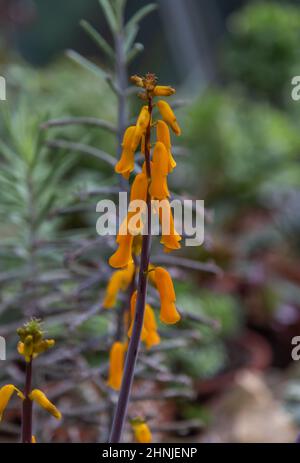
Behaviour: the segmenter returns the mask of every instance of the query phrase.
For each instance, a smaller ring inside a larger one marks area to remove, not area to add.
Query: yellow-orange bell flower
[[[159,100],[157,103],[157,106],[164,121],[172,128],[173,132],[177,135],[181,135],[181,130],[176,118],[176,117],[173,111],[167,102],[163,100]]]
[[[160,319],[163,323],[168,324],[174,324],[178,322],[181,318],[175,306],[176,298],[175,292],[171,276],[170,275],[167,270],[162,267],[155,267],[155,279],[156,287],[159,293],[160,297],[161,304],[160,315]]]
[[[24,396],[21,391],[12,384],[8,384],[1,387],[0,392],[0,421],[2,420],[3,414],[14,392],[17,392],[17,395],[23,400],[24,400]]]
[[[124,365],[124,361],[126,349],[126,345],[124,343],[117,341],[112,346],[109,357],[109,371],[108,384],[111,388],[115,390],[119,390],[121,386]]]
[[[161,225],[162,233],[162,237],[160,242],[164,245],[165,252],[169,252],[174,250],[182,248],[179,242],[182,238],[175,229],[173,216],[169,201],[165,200],[160,202],[159,209],[159,218]]]
[[[118,234],[117,239],[118,248],[113,255],[109,258],[109,265],[114,268],[123,268],[129,265],[132,261],[132,251],[133,235],[128,233],[126,234]]]
[[[57,419],[60,420],[62,416],[60,412],[56,407],[47,397],[42,391],[38,389],[33,389],[29,395],[29,398],[33,401],[34,401],[48,412]]]
[[[153,93],[154,96],[170,96],[176,93],[176,90],[173,88],[169,86],[161,86],[157,85],[159,86],[155,86]]]
[[[149,189],[151,196],[156,199],[164,199],[170,196],[167,183],[167,178],[169,167],[169,158],[168,153],[164,144],[160,142],[156,142],[153,154],[151,169],[151,183]]]
[[[123,139],[122,146],[122,151],[120,160],[117,163],[115,167],[115,172],[122,175],[124,178],[128,179],[130,174],[134,169],[134,152],[131,147],[132,147],[133,138],[135,133],[135,126],[131,126],[126,129]]]
[[[158,120],[156,124],[156,129],[157,141],[162,142],[165,146],[168,152],[169,157],[169,161],[168,172],[170,173],[176,166],[176,161],[175,161],[171,152],[171,141],[169,128],[167,124],[162,120]]]
[[[132,140],[131,147],[132,151],[135,152],[137,148],[141,141],[143,135],[146,131],[148,126],[150,123],[150,115],[149,110],[147,105],[146,105],[144,106],[143,106],[140,112],[139,116],[137,120],[135,129]]]
[[[151,443],[152,441],[152,435],[149,427],[146,422],[138,420],[136,422],[134,421],[131,423],[135,439],[138,443]]]
[[[150,305],[146,304],[145,308],[144,325],[145,328],[147,333],[146,332],[145,340],[144,340],[147,348],[150,349],[152,346],[157,345],[160,343],[160,337],[157,331],[157,325],[155,317],[154,311]]]

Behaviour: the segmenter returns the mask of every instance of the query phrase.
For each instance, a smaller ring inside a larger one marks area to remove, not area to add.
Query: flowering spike
[[[123,373],[124,361],[125,354],[126,348],[125,344],[118,341],[113,344],[110,352],[109,365],[109,373],[108,384],[111,388],[115,390],[119,390],[121,385]]]
[[[50,402],[46,395],[40,390],[38,389],[33,389],[29,395],[30,400],[34,401],[48,412],[57,419],[59,420],[63,417],[62,416],[60,412],[52,402]]]
[[[40,320],[32,319],[22,327],[17,330],[20,340],[17,346],[18,353],[23,356],[27,364],[33,358],[46,351],[50,348],[54,346],[55,342],[53,339],[43,339],[44,332],[42,330]]]
[[[177,135],[181,135],[181,130],[178,123],[175,115],[168,103],[163,100],[159,100],[157,103],[157,106],[165,122],[172,128],[173,132]]]

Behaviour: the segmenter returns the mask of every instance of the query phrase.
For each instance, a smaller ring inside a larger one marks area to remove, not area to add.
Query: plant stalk
[[[148,188],[147,199],[147,229],[142,241],[142,248],[140,266],[137,289],[137,298],[135,316],[132,334],[129,344],[128,351],[126,357],[122,382],[118,401],[113,421],[109,443],[118,443],[120,442],[125,420],[134,376],[135,366],[139,348],[144,316],[146,299],[149,261],[150,257],[151,237],[151,199]],[[151,180],[150,147],[151,126],[152,104],[152,99],[149,98],[148,106],[150,115],[150,121],[146,131],[145,144],[145,152],[146,172],[149,181]]]
[[[22,443],[31,443],[32,439],[32,402],[29,397],[31,391],[32,375],[32,358],[30,361],[26,362],[25,381],[25,386],[24,393],[25,399],[23,400],[22,421]]]

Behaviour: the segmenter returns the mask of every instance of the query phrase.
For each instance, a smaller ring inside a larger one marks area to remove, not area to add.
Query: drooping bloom
[[[151,171],[151,182],[150,186],[149,191],[152,197],[156,199],[164,199],[170,196],[167,183],[167,177],[169,169],[169,157],[168,153],[164,144],[160,142],[156,142],[153,153],[153,157]]]
[[[112,275],[107,286],[105,296],[103,303],[103,307],[107,309],[114,307],[116,303],[119,291],[125,291],[128,287],[132,280],[135,269],[134,262],[128,264],[128,266],[124,269],[115,271]]]
[[[132,151],[135,152],[137,148],[141,141],[142,137],[146,131],[150,121],[150,115],[147,104],[146,105],[142,107],[142,108],[136,123],[135,129],[132,140],[131,147]]]
[[[163,100],[159,100],[157,103],[157,106],[164,121],[172,128],[173,132],[177,135],[181,135],[181,130],[174,113],[171,108],[167,102]]]
[[[21,391],[12,384],[7,384],[0,389],[0,421],[2,420],[3,414],[14,392],[17,392],[17,395],[23,400],[24,400],[24,396]]]
[[[156,127],[157,141],[162,142],[165,146],[168,152],[169,158],[169,160],[168,173],[173,172],[172,171],[176,166],[176,162],[173,157],[171,151],[171,141],[169,128],[167,124],[163,121],[162,120],[158,120],[156,124]]]
[[[162,267],[155,267],[155,284],[160,296],[161,307],[160,312],[160,319],[163,323],[168,324],[173,324],[177,323],[181,319],[180,315],[177,310],[175,305],[176,297],[172,280],[170,275],[167,270]]]
[[[56,407],[47,397],[42,391],[38,389],[33,389],[29,395],[29,398],[33,401],[34,401],[48,412],[57,419],[59,420],[63,417],[62,416],[60,412]]]
[[[164,245],[164,251],[167,252],[181,248],[180,242],[182,238],[177,232],[175,228],[173,214],[168,200],[160,201],[159,208],[159,219],[161,224],[162,236],[160,243]]]
[[[175,89],[169,86],[162,86],[156,85],[153,92],[154,96],[170,96],[176,93]]]
[[[157,326],[154,312],[152,308],[149,304],[146,304],[145,309],[143,325],[141,335],[141,339],[146,345],[148,349],[155,345],[160,344],[160,337],[157,331]],[[130,327],[128,331],[128,337],[130,338],[132,334],[134,319],[136,310],[137,290],[132,295],[131,299],[130,316],[131,320]]]
[[[135,439],[138,443],[151,443],[152,441],[152,435],[149,427],[147,423],[141,419],[131,420],[131,424]]]
[[[128,179],[130,174],[134,169],[134,151],[132,148],[133,137],[134,137],[136,126],[131,126],[126,129],[124,135],[122,145],[122,151],[120,160],[117,163],[115,167],[115,172],[122,175],[125,179]]]
[[[126,344],[116,341],[112,346],[109,357],[109,371],[108,384],[111,388],[115,390],[119,390],[121,385],[123,373],[125,353],[126,349]]]
[[[153,308],[148,304],[147,303],[145,307],[144,326],[145,328],[147,333],[144,341],[145,341],[146,346],[149,350],[152,346],[160,344],[160,337],[157,331],[157,325]]]
[[[146,205],[148,186],[148,181],[147,176],[144,172],[140,172],[142,173],[137,174],[132,184],[131,188],[130,199],[130,203],[129,210],[127,218],[128,222],[128,230],[130,234],[136,235],[142,233],[143,226],[143,222],[142,217],[145,212],[147,205]]]
[[[118,234],[117,239],[118,248],[112,256],[110,257],[109,262],[110,266],[114,268],[123,268],[129,265],[132,261],[132,252],[133,236],[127,232],[127,234]]]

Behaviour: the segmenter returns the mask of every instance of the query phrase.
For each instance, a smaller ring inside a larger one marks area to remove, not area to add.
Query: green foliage
[[[249,93],[282,104],[285,100],[285,96],[290,90],[292,76],[300,74],[299,48],[300,34],[300,11],[298,7],[285,2],[250,2],[231,17],[229,23],[229,39],[227,43],[225,57],[225,66],[229,77],[247,89]]]
[[[271,185],[275,188],[281,184],[284,176],[286,184],[299,184],[299,169],[298,156],[300,144],[297,125],[287,114],[264,103],[252,102],[243,97],[239,97],[228,91],[216,91],[210,90],[193,105],[189,115],[186,131],[186,140],[193,152],[192,164],[198,168],[197,183],[200,195],[208,200],[218,200],[222,203],[227,201],[232,205],[257,199],[264,187]]]
[[[199,290],[193,285],[189,283],[176,283],[177,303],[178,307],[183,307],[186,311],[196,315],[203,315],[217,321],[220,325],[220,329],[216,329],[209,327],[200,325],[199,329],[200,340],[195,346],[170,352],[169,358],[174,371],[182,370],[187,374],[194,378],[199,378],[211,377],[228,366],[228,361],[225,343],[227,338],[235,336],[239,331],[243,323],[240,309],[234,298],[229,295],[223,294],[215,294],[206,290]],[[185,321],[183,320],[183,326],[185,326]]]

